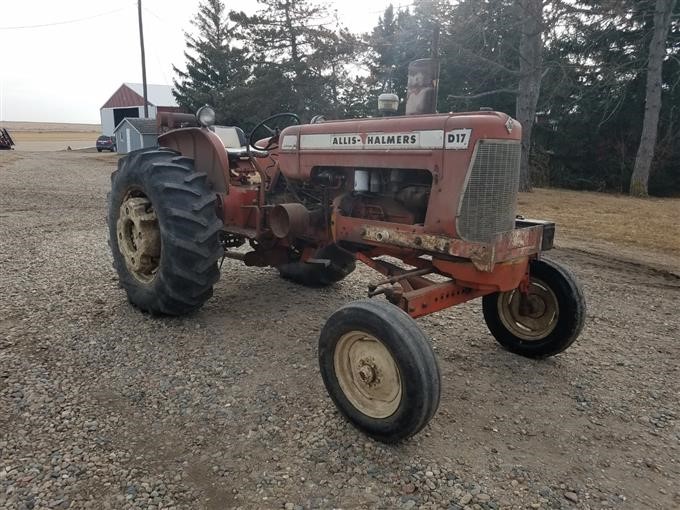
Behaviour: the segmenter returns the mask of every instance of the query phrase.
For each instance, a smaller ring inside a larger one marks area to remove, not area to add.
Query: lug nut
[[[365,384],[371,384],[375,379],[375,375],[374,371],[371,367],[367,365],[363,365],[359,370],[359,375],[362,380]]]

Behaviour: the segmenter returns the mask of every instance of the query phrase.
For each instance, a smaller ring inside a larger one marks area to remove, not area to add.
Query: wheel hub
[[[157,217],[151,203],[146,197],[128,196],[122,203],[120,207],[116,230],[119,250],[123,257],[129,272],[142,283],[150,283],[155,277],[159,264],[161,252],[161,243],[160,230]]]
[[[559,308],[556,295],[545,283],[538,279],[532,278],[528,287],[527,294],[517,290],[502,293],[498,301],[498,308],[499,316],[506,328],[516,336],[524,340],[531,341],[542,340],[552,332],[556,326],[559,313]]]
[[[366,360],[361,360],[360,363],[361,365],[358,372],[360,378],[363,383],[369,386],[375,382],[377,378],[377,374],[376,373],[377,369],[370,361]]]
[[[536,294],[527,293],[529,294],[520,293],[519,311],[520,315],[537,319],[544,315],[548,307],[544,299]]]
[[[352,331],[343,335],[338,341],[334,354],[334,364],[337,380],[345,396],[359,411],[368,416],[379,419],[391,416],[398,408],[401,401],[402,391],[402,383],[400,373],[395,361],[391,354],[384,344],[374,336],[360,331]]]

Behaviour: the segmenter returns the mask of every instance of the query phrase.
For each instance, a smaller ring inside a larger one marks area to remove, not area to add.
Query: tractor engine
[[[273,196],[273,202],[294,202],[303,204],[311,211],[320,211],[326,199],[340,196],[339,209],[344,216],[411,225],[424,223],[432,182],[432,175],[425,170],[409,170],[389,168],[360,168],[356,169],[320,166],[314,169],[308,182],[285,178],[279,183],[286,188],[279,188],[279,197]]]
[[[281,134],[277,160],[283,177],[271,191],[282,194],[274,202],[302,203],[321,217],[331,215],[321,210],[332,202],[333,213],[339,216],[415,228],[426,232],[479,242],[490,242],[495,235],[514,229],[516,199],[518,187],[521,128],[508,115],[495,112],[477,112],[464,114],[432,115],[327,122],[287,127]],[[342,234],[335,228],[333,237],[346,239],[349,232]]]

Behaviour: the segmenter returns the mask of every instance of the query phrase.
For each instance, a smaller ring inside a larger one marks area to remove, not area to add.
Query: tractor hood
[[[343,120],[287,127],[281,132],[278,153],[279,166],[287,179],[308,180],[313,169],[319,167],[422,169],[437,174],[441,171],[450,172],[454,168],[462,180],[469,165],[475,148],[480,140],[494,140],[503,143],[512,142],[519,143],[521,136],[521,125],[505,113],[487,111],[475,112]]]
[[[281,134],[281,152],[299,151],[372,150],[465,150],[478,139],[520,140],[521,136],[521,125],[503,112],[476,112],[342,120],[287,127]]]

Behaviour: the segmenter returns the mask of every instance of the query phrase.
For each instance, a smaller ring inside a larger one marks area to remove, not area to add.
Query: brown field
[[[3,121],[0,126],[8,129],[16,144],[15,149],[19,151],[51,151],[64,150],[68,147],[75,149],[93,147],[97,138],[101,132],[101,126],[97,124],[42,123],[38,122],[25,122]]]
[[[102,130],[100,124],[57,123],[51,122],[33,122],[11,121],[0,121],[0,128],[6,128],[13,134],[20,131],[41,132],[98,132]]]
[[[18,144],[22,142],[44,142],[73,141],[85,141],[94,143],[94,142],[99,135],[98,131],[85,132],[77,131],[42,131],[38,132],[32,131],[15,131],[10,134],[14,140]]]
[[[680,273],[680,238],[677,234],[680,215],[680,198],[656,198],[640,199],[622,195],[552,189],[536,189],[531,193],[521,193],[519,200],[519,213],[525,216],[551,220],[557,223],[556,245],[569,246],[617,255],[621,258],[649,262]]]

